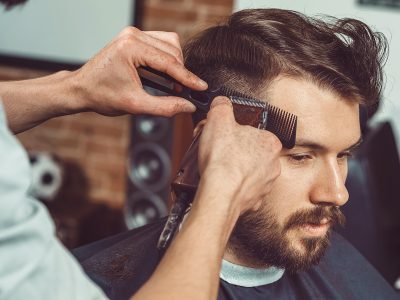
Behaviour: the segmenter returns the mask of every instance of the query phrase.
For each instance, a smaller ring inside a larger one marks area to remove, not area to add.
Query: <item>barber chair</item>
[[[390,123],[386,122],[378,125],[367,134],[361,147],[353,159],[349,161],[348,177],[346,183],[349,193],[349,201],[342,209],[347,219],[345,227],[336,230],[355,246],[372,264],[392,286],[400,275],[400,163],[394,136]]]

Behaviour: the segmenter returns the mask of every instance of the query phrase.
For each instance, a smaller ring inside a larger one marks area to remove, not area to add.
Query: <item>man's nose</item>
[[[345,181],[347,173],[347,167],[338,164],[337,161],[327,162],[316,175],[314,183],[311,190],[310,200],[313,204],[326,205],[342,206],[348,201],[349,195],[346,187],[345,186]]]

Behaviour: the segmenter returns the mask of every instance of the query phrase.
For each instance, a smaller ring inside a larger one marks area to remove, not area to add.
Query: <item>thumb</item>
[[[229,99],[229,98],[221,96],[217,96],[213,101],[210,106],[210,110],[207,115],[207,119],[212,121],[215,122],[232,123],[235,121],[235,117],[233,114],[233,107],[232,103]]]
[[[217,96],[213,101],[210,106],[210,111],[208,112],[207,119],[213,119],[211,120],[217,119],[222,120],[220,119],[225,119],[225,121],[231,120],[231,121],[235,119],[233,113],[233,107],[232,103],[229,99],[229,98],[222,96]]]
[[[227,97],[223,96],[217,96],[212,102],[210,108],[211,109],[212,109],[217,106],[224,105],[230,105],[228,106],[232,107],[232,102]]]

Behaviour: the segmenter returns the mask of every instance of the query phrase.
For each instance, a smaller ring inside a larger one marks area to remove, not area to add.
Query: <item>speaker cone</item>
[[[170,122],[167,118],[161,117],[157,117],[146,115],[141,115],[137,117],[136,124],[135,123],[137,132],[141,135],[143,139],[148,140],[154,141],[159,139],[165,135],[169,127],[169,122]]]
[[[128,170],[130,179],[139,187],[143,189],[148,189],[152,191],[157,191],[161,188],[166,185],[169,179],[171,171],[171,163],[167,152],[156,143],[144,143],[139,145],[133,150],[129,165],[129,170]]]
[[[131,229],[139,227],[153,222],[162,217],[167,215],[167,208],[165,203],[158,195],[148,192],[144,191],[140,191],[132,194],[128,197],[125,207],[124,212],[125,222],[128,228]]]

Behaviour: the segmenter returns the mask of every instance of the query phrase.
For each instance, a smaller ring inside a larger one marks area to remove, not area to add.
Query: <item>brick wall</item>
[[[212,24],[214,24],[226,16],[231,14],[233,5],[233,0],[149,0],[145,0],[143,3],[143,16],[142,25],[144,30],[152,30],[175,31],[180,35],[181,41],[185,41],[190,36],[194,33]]]
[[[88,192],[88,200],[95,202],[101,202],[115,208],[120,208],[123,204],[125,199],[126,163],[128,147],[130,142],[130,117],[126,116],[110,118],[90,113],[82,113],[76,115],[57,118],[27,132],[18,135],[19,139],[27,149],[49,151],[58,155],[61,159],[78,165],[86,178],[87,186],[83,187],[84,181],[80,182],[73,181],[75,185],[68,188],[75,189],[86,188]],[[183,42],[194,33],[230,14],[232,10],[233,0],[214,1],[210,0],[148,0],[139,2],[141,25],[142,30],[158,30],[178,32]],[[0,80],[11,80],[36,77],[45,75],[46,73],[33,70],[27,70],[3,67],[0,66]],[[190,140],[190,129],[182,133],[186,138],[176,140],[174,149],[178,157],[182,155],[187,144]],[[183,125],[189,122],[184,117],[178,117],[175,123],[176,129],[188,128]]]

